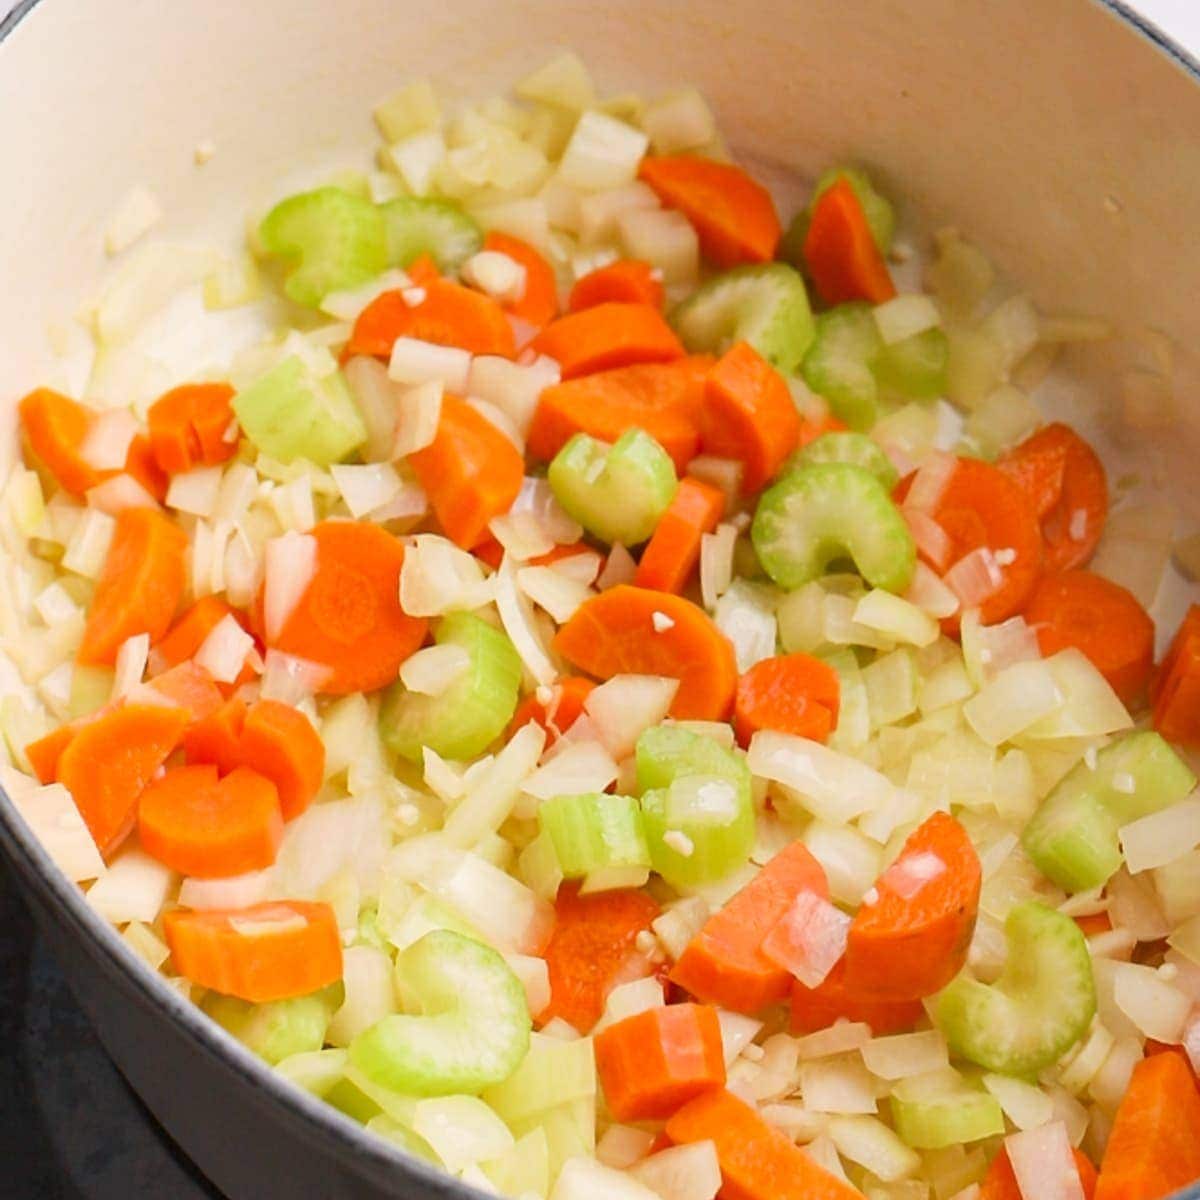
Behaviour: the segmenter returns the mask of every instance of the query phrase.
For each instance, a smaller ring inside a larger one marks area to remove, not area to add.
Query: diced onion
[[[549,1006],[551,995],[548,967],[545,959],[527,955],[511,954],[505,956],[505,960],[524,988],[528,1007],[531,1016],[536,1019]]]
[[[489,527],[490,531],[506,552],[516,560],[524,562],[550,553],[556,544],[553,538],[534,513],[526,511],[504,513],[491,521]]]
[[[559,177],[569,185],[588,192],[620,187],[635,181],[638,165],[648,146],[649,139],[645,134],[599,111],[590,110],[582,114],[571,135],[559,165]]]
[[[720,598],[729,588],[732,582],[734,570],[734,555],[738,533],[734,525],[722,522],[713,533],[702,534],[700,553],[700,577],[702,601],[707,610],[714,610]]]
[[[446,761],[435,751],[427,746],[422,748],[423,762],[423,779],[427,787],[437,796],[448,803],[457,800],[464,794],[465,786],[460,771]]]
[[[270,868],[237,876],[218,879],[185,878],[181,884],[179,901],[182,906],[198,910],[221,909],[239,909],[249,907],[267,898],[271,891],[273,872]]]
[[[629,1174],[662,1200],[714,1200],[721,1187],[722,1179],[715,1144],[711,1139],[682,1145],[668,1147],[633,1165]]]
[[[318,305],[321,311],[341,321],[353,322],[364,309],[382,294],[410,287],[410,280],[406,273],[397,269],[390,269],[355,288],[330,292],[325,294]]]
[[[1144,1036],[1166,1043],[1178,1043],[1192,1007],[1191,997],[1163,980],[1153,969],[1132,964],[1119,964],[1113,985],[1113,997],[1117,1006]]]
[[[480,356],[472,359],[468,380],[468,394],[491,403],[507,414],[523,437],[526,434],[542,390],[559,382],[560,374],[557,362],[545,356],[539,356],[530,364],[519,364],[498,356]]]
[[[101,342],[110,346],[129,340],[145,322],[186,287],[201,282],[213,267],[217,257],[214,250],[155,241],[138,247],[109,280],[96,305],[95,327]],[[135,361],[146,363],[144,356],[123,359],[127,367]],[[112,387],[111,377],[106,387]]]
[[[1007,667],[963,705],[963,715],[973,730],[989,745],[998,746],[1058,711],[1064,701],[1055,677],[1045,660],[1019,662]]]
[[[1004,1145],[1023,1200],[1083,1200],[1084,1194],[1067,1129],[1060,1120],[1034,1129],[1029,1129],[1007,1136]]]
[[[479,560],[441,536],[430,534],[420,534],[413,538],[406,551],[400,575],[400,602],[404,611],[411,616],[432,617],[455,611],[469,611],[489,602],[493,597],[494,583],[486,578]]]
[[[496,591],[495,600],[502,624],[525,666],[540,684],[549,684],[557,677],[558,671],[543,641],[528,600],[517,588],[516,577],[512,564],[506,555],[496,576]]]
[[[597,578],[595,586],[601,592],[623,584],[632,583],[636,575],[637,563],[621,543],[612,543],[603,569]]]
[[[950,617],[959,611],[960,605],[958,598],[948,586],[923,562],[918,561],[910,587],[904,595],[903,599],[936,621]]]
[[[126,639],[119,648],[116,656],[112,695],[116,698],[124,697],[141,681],[145,672],[149,655],[150,639],[148,634],[142,633]]]
[[[209,672],[213,679],[220,683],[232,683],[236,681],[255,645],[253,637],[245,631],[232,614],[227,614],[212,629],[194,656],[195,663]]]
[[[642,118],[642,125],[648,134],[655,154],[673,154],[706,146],[714,140],[717,134],[715,119],[704,96],[694,88],[687,88],[669,93],[648,104]]]
[[[621,243],[627,255],[648,263],[662,272],[664,284],[671,287],[690,285],[698,279],[700,254],[698,237],[695,229],[683,215],[672,209],[630,209],[620,214],[617,221]]]
[[[619,1170],[627,1169],[646,1156],[656,1137],[649,1131],[626,1125],[611,1124],[596,1142],[595,1157],[606,1166]]]
[[[995,552],[987,547],[981,547],[969,552],[952,565],[944,574],[943,580],[958,598],[963,608],[977,608],[1000,590],[1004,583],[1004,573]]]
[[[526,268],[508,255],[498,251],[482,250],[471,257],[462,265],[461,274],[464,280],[502,303],[520,301],[524,295],[526,287]]]
[[[452,393],[462,395],[466,393],[471,356],[468,351],[456,347],[444,346],[407,337],[398,337],[393,345],[388,367],[389,378],[398,383],[413,385],[428,383],[439,383]]]
[[[824,869],[832,898],[840,903],[856,906],[861,903],[863,896],[873,885],[880,872],[881,858],[879,847],[852,827],[816,819],[809,824],[801,836],[801,840]],[[790,842],[795,832],[785,826],[784,832]],[[758,823],[760,831],[764,823],[761,815]]]
[[[662,982],[652,975],[614,986],[606,998],[602,1017],[593,1030],[594,1034],[613,1024],[632,1016],[665,1005]]]
[[[268,649],[265,655],[261,686],[261,698],[272,699],[295,706],[314,695],[330,676],[331,668],[324,664],[317,663],[273,649]]]
[[[359,465],[337,464],[331,465],[330,472],[352,517],[358,519],[389,504],[401,490],[402,482],[394,467],[386,462]]]
[[[905,508],[927,513],[934,512],[959,464],[953,455],[940,451],[934,451],[924,461],[914,477],[904,503]]]
[[[0,780],[13,804],[51,859],[73,883],[100,878],[106,872],[105,864],[84,821],[67,789],[61,784],[40,785],[33,779],[5,765],[0,767]]]
[[[841,1156],[865,1169],[884,1182],[894,1182],[908,1177],[920,1167],[921,1156],[905,1144],[894,1131],[878,1119],[867,1116],[835,1117],[828,1125],[828,1136]]]
[[[344,949],[342,978],[345,997],[327,1027],[325,1042],[335,1047],[347,1047],[356,1036],[395,1011],[397,1006],[391,958],[383,951],[371,945],[355,945]]]
[[[467,404],[504,435],[523,456],[525,448],[524,438],[517,426],[502,408],[475,397],[467,397]]]
[[[62,567],[91,580],[98,578],[104,565],[116,526],[114,518],[98,509],[88,507],[77,522],[68,542],[62,560]]]
[[[946,1069],[949,1064],[947,1044],[937,1029],[914,1033],[873,1038],[861,1045],[861,1055],[866,1066],[871,1073],[883,1079],[894,1080],[919,1076]]]
[[[800,1091],[806,1107],[814,1111],[838,1114],[873,1113],[877,1111],[876,1095],[874,1081],[857,1053],[806,1061],[801,1064],[799,1072]]]
[[[944,571],[949,565],[952,548],[951,539],[944,529],[929,513],[906,503],[902,508],[901,512],[912,535],[918,552],[939,571]]]
[[[939,636],[939,626],[932,617],[907,600],[880,589],[873,589],[859,601],[854,610],[853,619],[856,623],[881,633],[896,641],[922,647],[932,644]]]
[[[763,589],[742,581],[735,581],[725,592],[717,603],[714,615],[715,624],[733,645],[739,671],[747,671],[756,663],[775,654],[777,631],[776,617]]]
[[[470,657],[463,647],[451,644],[429,646],[413,654],[401,665],[399,675],[401,681],[408,690],[427,695],[440,695],[470,668]]]
[[[917,895],[925,886],[946,872],[946,864],[940,857],[930,852],[918,852],[902,855],[882,876],[880,883],[894,892],[902,899],[908,900]]]
[[[269,643],[277,639],[315,576],[317,565],[317,540],[310,535],[289,531],[279,537],[268,540],[264,549],[265,562],[263,611],[266,637]]]
[[[941,325],[941,319],[936,305],[930,297],[919,293],[898,295],[890,300],[875,306],[872,311],[877,329],[885,345],[892,345]]]
[[[1166,865],[1195,848],[1200,842],[1200,796],[1194,795],[1187,799],[1121,827],[1119,834],[1127,868],[1133,874]]]
[[[1060,708],[1028,729],[1027,736],[1044,739],[1094,737],[1117,732],[1132,726],[1132,719],[1115,692],[1101,673],[1082,652],[1074,648],[1067,648],[1045,660],[1064,699]]]
[[[412,194],[418,196],[428,195],[433,185],[438,168],[446,156],[446,144],[442,133],[437,130],[426,130],[413,133],[389,146],[386,151],[388,159]]]
[[[148,924],[154,923],[176,881],[175,873],[136,847],[128,847],[119,854],[87,892],[87,901],[98,913],[112,924],[119,925],[135,920]]]
[[[127,508],[158,508],[157,500],[137,480],[127,473],[121,472],[106,479],[86,492],[86,500],[89,507],[95,508],[115,516]]]
[[[798,895],[780,920],[772,927],[762,945],[762,954],[785,969],[807,987],[816,988],[824,981],[845,952],[851,919],[828,901],[810,891],[803,891]]]
[[[525,793],[540,800],[547,800],[559,795],[581,795],[604,792],[618,777],[618,767],[613,758],[601,744],[595,741],[570,743],[524,780],[521,786]]]
[[[223,469],[220,465],[199,468],[172,476],[165,501],[168,507],[207,519],[213,516],[217,503],[223,477]]]
[[[617,675],[592,690],[583,704],[599,738],[614,759],[620,760],[631,754],[641,733],[665,719],[679,687],[679,680],[670,677],[634,675]]]
[[[440,419],[442,399],[445,385],[442,380],[432,379],[404,390],[399,397],[397,422],[391,455],[394,459],[402,458],[430,445],[436,436]]]
[[[1053,1101],[1040,1087],[1014,1077],[995,1074],[985,1074],[982,1079],[984,1086],[996,1099],[1008,1119],[1020,1130],[1034,1129],[1049,1124],[1055,1117],[1055,1107]]]
[[[723,1055],[727,1066],[733,1063],[747,1046],[751,1044],[763,1026],[762,1022],[747,1016],[718,1008],[717,1015],[721,1031]]]
[[[638,180],[623,187],[599,191],[584,195],[578,201],[578,232],[580,243],[586,246],[596,246],[615,237],[620,217],[627,212],[659,210],[660,204],[657,196],[649,186]],[[586,264],[588,272],[605,263],[590,262]]]
[[[805,1060],[825,1058],[863,1049],[871,1041],[871,1027],[867,1024],[840,1018],[827,1028],[796,1039],[798,1057]]]

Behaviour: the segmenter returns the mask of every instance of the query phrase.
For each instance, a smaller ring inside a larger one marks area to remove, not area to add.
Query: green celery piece
[[[1150,731],[1132,732],[1098,751],[1094,770],[1080,762],[1045,798],[1022,832],[1022,843],[1028,856],[1043,874],[1069,892],[1085,891],[1106,883],[1123,862],[1118,833],[1120,827],[1180,801],[1196,787],[1196,777],[1160,734]]]
[[[333,1014],[340,1005],[342,989],[339,983],[315,993],[259,1004],[253,1004],[231,996],[208,993],[201,1006],[209,1016],[254,1053],[273,1066],[294,1055],[321,1050],[326,1031]]]
[[[849,463],[863,468],[873,474],[889,492],[899,480],[899,473],[879,444],[863,433],[838,431],[823,434],[790,457],[780,474],[793,468],[825,463]]]
[[[647,540],[673,499],[678,486],[672,459],[655,439],[640,429],[629,429],[611,446],[584,433],[575,434],[551,461],[546,477],[558,502],[569,515],[602,541],[633,547]]]
[[[780,263],[740,266],[710,279],[672,312],[670,321],[690,351],[722,353],[737,341],[746,341],[785,376],[795,372],[814,338],[814,323],[803,278],[793,267]]]
[[[539,1126],[517,1139],[513,1146],[500,1157],[481,1164],[481,1168],[501,1196],[546,1196],[550,1189],[549,1162],[549,1145],[545,1130]]]
[[[1004,923],[1008,954],[1004,972],[989,986],[961,973],[936,998],[936,1019],[954,1053],[991,1071],[1009,1075],[1032,1075],[1052,1065],[1086,1033],[1097,1008],[1091,957],[1085,937],[1073,919],[1037,901],[1024,901],[1011,909]]]
[[[288,1056],[275,1064],[275,1071],[298,1086],[322,1098],[343,1080],[347,1057],[346,1051],[342,1049],[320,1049],[313,1051],[305,1051]]]
[[[522,669],[519,657],[507,635],[470,613],[453,613],[441,619],[435,634],[436,644],[461,646],[469,655],[470,667],[441,694],[433,696],[410,692],[397,681],[385,696],[380,715],[381,738],[394,752],[411,761],[421,762],[424,746],[451,760],[468,760],[482,753],[504,730],[516,710]]]
[[[386,941],[399,951],[413,944],[426,934],[435,930],[447,930],[477,940],[482,940],[478,932],[450,907],[429,893],[422,893],[408,906],[397,920],[390,922],[385,932]]]
[[[316,307],[329,292],[354,288],[379,275],[387,266],[388,244],[384,218],[370,201],[333,186],[287,197],[269,212],[259,226],[259,240],[268,253],[295,264],[285,281],[284,290],[288,297],[304,306]]]
[[[897,1134],[911,1149],[932,1150],[953,1147],[1003,1134],[1005,1130],[1004,1115],[997,1100],[987,1092],[972,1089],[963,1084],[948,1086],[941,1091],[926,1089],[921,1078],[913,1081],[903,1080],[894,1088],[890,1102],[893,1123]]]
[[[753,848],[756,831],[755,815],[749,792],[728,778],[689,775],[675,779],[669,788],[648,790],[641,798],[645,829],[653,869],[674,888],[699,886],[724,878],[745,865]],[[681,833],[690,841],[690,852],[684,853],[666,837],[672,830]]]
[[[90,715],[107,703],[113,693],[114,669],[107,667],[98,667],[76,664],[72,672],[68,712],[68,719],[75,720]]]
[[[484,238],[479,225],[457,206],[444,200],[402,196],[382,203],[380,209],[386,228],[389,265],[405,268],[423,254],[429,254],[443,273],[453,273],[468,259],[482,249]]]
[[[761,495],[751,529],[752,542],[764,570],[780,586],[790,591],[824,575],[831,563],[848,557],[869,585],[901,594],[910,584],[916,563],[915,543],[904,519],[884,485],[868,470],[846,462],[809,465],[789,472]]]
[[[845,179],[850,185],[862,207],[876,245],[882,254],[887,255],[891,248],[895,227],[895,214],[892,204],[875,189],[867,173],[859,168],[841,166],[826,169],[817,179],[809,205],[798,213],[791,223],[781,243],[781,256],[798,265],[803,263],[803,245],[815,206],[820,197],[839,179]]]
[[[522,1061],[529,1048],[531,1024],[524,988],[501,956],[492,948],[459,934],[442,930],[430,932],[398,955],[396,969],[406,988],[419,1002],[420,1013],[389,1015],[355,1038],[349,1048],[350,1064],[375,1085],[409,1096],[476,1094],[506,1079]]]
[[[343,1078],[332,1086],[324,1095],[325,1102],[359,1123],[365,1125],[382,1112],[380,1105],[366,1094],[349,1079]]]
[[[243,432],[259,451],[286,464],[301,458],[322,466],[344,460],[368,438],[366,428],[340,371],[316,380],[298,357],[291,355],[235,395],[232,406]]]
[[[636,775],[639,794],[655,789],[668,789],[677,779],[690,776],[711,777],[733,781],[748,799],[751,791],[751,774],[743,757],[725,748],[711,738],[674,724],[662,724],[646,729],[638,738],[635,750]]]
[[[807,386],[827,400],[834,415],[856,430],[868,431],[878,418],[878,385],[872,365],[884,347],[870,307],[866,302],[852,302],[839,305],[819,314],[815,321],[815,337],[803,360],[801,371]]]
[[[416,1157],[424,1159],[437,1166],[442,1166],[441,1160],[426,1140],[406,1125],[385,1113],[379,1112],[364,1123],[367,1129],[400,1149]]]
[[[946,373],[948,358],[948,338],[941,328],[931,328],[892,344],[883,346],[872,364],[877,381],[882,388],[914,399],[930,399],[945,395],[946,390]]]
[[[550,836],[564,879],[582,878],[597,870],[610,867],[649,866],[651,860],[642,826],[642,816],[637,800],[629,797],[599,793],[557,796],[542,803],[538,812],[541,829]]]
[[[519,1066],[506,1080],[486,1090],[481,1097],[508,1124],[523,1121],[563,1104],[578,1100],[595,1098],[597,1081],[592,1039],[585,1037],[566,1041],[536,1033],[531,1036],[529,1051]]]

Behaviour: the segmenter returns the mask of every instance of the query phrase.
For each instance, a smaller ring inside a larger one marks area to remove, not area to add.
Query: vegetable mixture
[[[1172,632],[1147,615],[1167,552],[1127,498],[1077,431],[1046,419],[1029,393],[1062,341],[1105,336],[1092,321],[1042,316],[956,231],[943,231],[923,265],[898,237],[892,204],[861,169],[835,165],[785,229],[770,191],[730,159],[697,92],[600,100],[579,59],[563,54],[501,97],[444,117],[430,85],[414,82],[378,107],[381,167],[287,196],[255,221],[244,261],[146,243],[128,251],[90,315],[99,351],[83,400],[41,387],[19,402],[24,455],[4,490],[3,639],[15,676],[1,707],[8,793],[56,861],[136,953],[274,1069],[394,1144],[489,1192],[531,1200],[851,1200],[1153,1200],[1200,1176],[1200,800],[1186,753],[1200,747],[1200,605]],[[130,342],[156,309],[199,282],[209,312],[244,306],[273,329],[214,370],[149,389]]]

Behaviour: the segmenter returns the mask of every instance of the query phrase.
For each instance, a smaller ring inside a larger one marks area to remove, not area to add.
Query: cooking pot
[[[604,86],[650,92],[689,81],[707,93],[736,152],[787,190],[831,161],[859,160],[899,202],[906,237],[952,223],[967,232],[1047,310],[1087,313],[1158,328],[1174,340],[1178,418],[1170,427],[1135,435],[1113,420],[1114,364],[1104,350],[1076,351],[1059,402],[1118,452],[1133,455],[1176,486],[1172,498],[1194,525],[1200,518],[1200,490],[1192,484],[1200,435],[1200,237],[1200,66],[1121,5],[1085,0],[790,0],[526,0],[507,9],[493,0],[460,0],[433,6],[395,0],[295,4],[292,0],[26,0],[0,24],[0,400],[5,415],[0,468],[15,454],[14,403],[33,384],[62,378],[53,331],[95,292],[103,267],[103,224],[135,183],[149,186],[165,207],[164,238],[233,246],[242,237],[244,214],[280,192],[282,180],[368,160],[370,105],[410,76],[431,76],[449,97],[493,95],[558,48],[577,47]],[[44,933],[110,1054],[162,1124],[221,1190],[237,1200],[470,1196],[471,1190],[387,1146],[335,1111],[284,1083],[137,960],[60,874],[0,794],[0,846]]]

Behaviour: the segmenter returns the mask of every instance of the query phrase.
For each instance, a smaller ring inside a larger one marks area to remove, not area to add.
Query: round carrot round
[[[217,710],[192,725],[184,734],[182,744],[188,763],[212,764],[221,772],[230,772],[240,763],[239,743],[247,707],[242,699],[235,697],[229,699]]]
[[[575,312],[609,302],[645,304],[662,309],[666,293],[660,275],[649,264],[639,260],[625,259],[598,268],[580,278],[573,287],[568,300],[568,311]]]
[[[823,742],[836,726],[839,707],[840,685],[838,674],[826,663],[807,654],[795,653],[761,660],[740,677],[736,688],[734,725],[739,743],[746,747],[756,731],[770,729]]]
[[[1041,523],[1046,571],[1063,572],[1085,564],[1093,554],[1103,532],[1108,510],[1108,490],[1105,469],[1091,446],[1066,424],[1053,423],[1036,432],[996,463],[1000,470],[1013,479],[1027,496]]]
[[[853,993],[846,987],[844,962],[836,964],[828,977],[815,989],[807,988],[797,980],[793,984],[791,997],[790,1028],[794,1034],[806,1034],[825,1029],[842,1019],[868,1024],[876,1038],[912,1030],[924,1015],[924,1008],[919,1000],[893,1001],[871,999]]]
[[[264,776],[241,766],[220,780],[215,765],[192,765],[174,768],[144,789],[138,804],[138,833],[143,849],[163,864],[185,875],[198,878],[227,878],[272,865],[284,832],[276,786]]]
[[[885,262],[876,244],[860,202],[848,181],[842,178],[825,191],[815,205],[803,246],[804,261],[819,296],[828,306],[861,299],[878,304],[895,297],[896,290]]]
[[[231,402],[235,394],[233,387],[226,382],[183,384],[164,394],[148,409],[147,418],[151,451],[159,469],[170,474],[189,471],[201,465],[216,465],[228,459],[237,451],[237,440],[226,440],[225,434],[235,420]]]
[[[702,609],[682,597],[621,584],[585,602],[557,634],[554,646],[570,661],[587,673],[605,680],[621,673],[660,675],[680,679],[680,685],[670,713],[678,719],[725,720],[732,702],[738,676],[732,645]]]
[[[550,686],[551,698],[544,704],[538,697],[537,690],[526,697],[518,707],[509,727],[509,737],[525,725],[532,721],[547,732],[547,745],[551,745],[572,726],[582,713],[586,699],[595,686],[594,682],[582,676],[568,676],[561,678]]]
[[[563,380],[634,364],[668,362],[685,357],[685,351],[678,338],[659,311],[650,305],[608,302],[561,317],[544,328],[530,344],[532,349],[558,361]]]
[[[276,788],[284,820],[295,818],[308,807],[319,790],[324,779],[325,751],[323,742],[307,716],[297,709],[274,700],[265,699],[258,701],[246,711],[237,744],[237,757],[242,764],[270,780]]]
[[[724,512],[726,501],[725,493],[712,485],[691,477],[685,477],[680,482],[673,499],[657,525],[639,560],[634,581],[638,587],[676,593],[682,592],[695,569],[700,556],[702,535],[715,529]]]
[[[504,303],[502,308],[511,315],[536,327],[543,327],[558,315],[557,279],[553,267],[534,247],[519,239],[497,231],[491,231],[485,236],[484,249],[504,254],[525,268],[525,285],[521,299]]]
[[[1153,621],[1130,591],[1111,581],[1081,568],[1056,575],[1047,575],[1039,582],[1024,613],[1025,620],[1036,630],[1042,654],[1048,656],[1068,647],[1077,648],[1090,659],[1128,707],[1144,692],[1152,673],[1155,631]]]
[[[336,695],[375,690],[395,681],[400,665],[421,645],[427,630],[426,620],[407,616],[399,605],[399,577],[404,555],[402,543],[377,525],[344,521],[325,521],[310,531],[317,543],[316,573],[272,645],[279,650],[329,667],[332,673],[322,686],[322,692]]]

